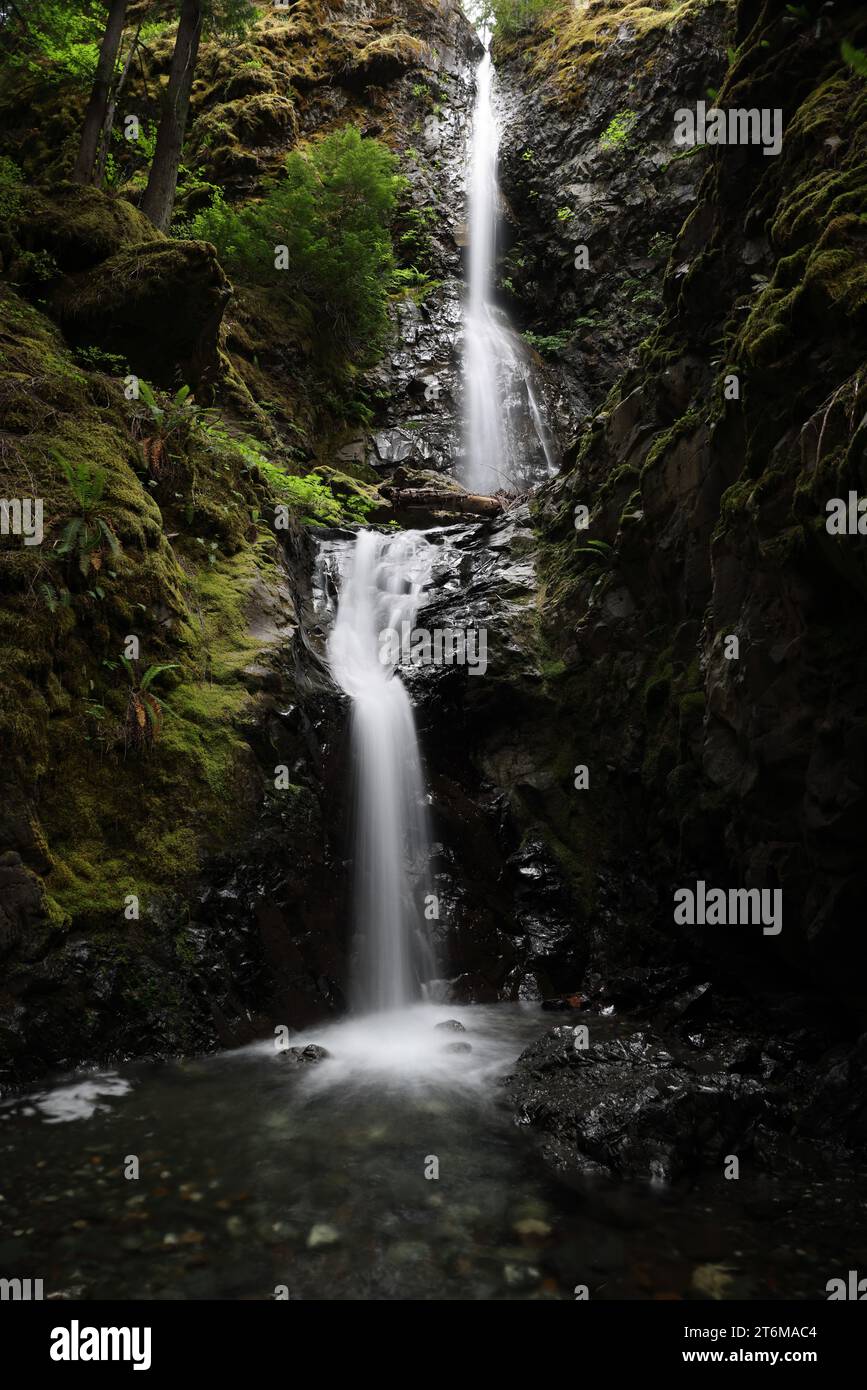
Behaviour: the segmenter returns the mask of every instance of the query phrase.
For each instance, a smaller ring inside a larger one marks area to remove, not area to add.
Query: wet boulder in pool
[[[309,1044],[304,1047],[293,1047],[285,1050],[283,1054],[287,1060],[295,1064],[317,1063],[328,1058],[332,1055],[321,1045]]]
[[[442,1050],[451,1053],[468,1053],[472,1051],[472,1046],[469,1042],[463,1041],[455,1041],[445,1045]]]
[[[464,1025],[459,1021],[455,1019],[450,1019],[438,1023],[434,1026],[436,1030],[444,1030],[456,1032],[466,1032]]]

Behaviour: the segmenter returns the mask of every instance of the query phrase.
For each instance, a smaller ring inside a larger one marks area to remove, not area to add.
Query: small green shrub
[[[573,335],[567,331],[551,335],[539,335],[529,332],[523,334],[525,340],[531,347],[544,356],[556,354],[565,348]]]
[[[66,523],[57,550],[59,555],[76,561],[80,573],[85,576],[92,570],[98,571],[102,566],[102,552],[105,545],[113,555],[118,553],[120,545],[102,503],[106,480],[106,470],[82,461],[72,464],[55,451],[54,458],[67,480],[77,511]]]
[[[388,332],[387,302],[395,265],[389,229],[403,182],[397,171],[397,159],[379,140],[363,139],[357,127],[346,127],[287,157],[284,174],[261,201],[238,209],[228,207],[220,195],[191,221],[192,235],[214,243],[225,266],[242,280],[261,285],[290,300],[303,330],[308,334],[315,355],[332,363],[370,363],[378,357]],[[286,269],[275,269],[276,247],[286,247]]]

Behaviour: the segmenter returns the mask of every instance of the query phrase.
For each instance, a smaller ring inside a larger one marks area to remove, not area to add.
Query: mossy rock
[[[294,139],[298,131],[298,118],[295,106],[291,99],[278,93],[258,93],[237,104],[234,111],[234,125],[239,139],[246,144],[256,146]]]
[[[77,345],[93,345],[124,358],[135,373],[166,388],[178,384],[178,376],[193,388],[217,376],[219,369],[219,332],[225,308],[233,292],[212,246],[205,242],[162,239],[125,249],[94,270],[68,277],[52,292],[51,303],[68,339]]]
[[[96,189],[71,183],[60,183],[48,193],[31,192],[23,203],[18,215],[18,238],[24,251],[44,251],[53,256],[61,272],[87,271],[132,245],[150,242],[163,242],[164,238],[141,212],[123,198],[112,198]]]

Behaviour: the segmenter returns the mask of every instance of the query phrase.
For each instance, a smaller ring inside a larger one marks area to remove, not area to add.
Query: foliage
[[[76,361],[86,369],[101,372],[107,375],[122,377],[128,374],[129,369],[126,360],[120,355],[105,351],[96,345],[87,345],[73,349],[73,355]]]
[[[671,253],[673,247],[674,241],[673,237],[667,233],[658,232],[654,234],[649,243],[647,253],[649,257],[658,260],[667,260]]]
[[[77,514],[66,523],[57,549],[59,555],[76,558],[82,576],[102,567],[102,547],[106,544],[113,555],[118,553],[120,545],[102,503],[106,480],[105,470],[80,460],[72,463],[55,451],[54,457],[65,476],[78,510]]]
[[[481,19],[484,24],[496,29],[497,33],[507,38],[513,37],[533,27],[553,8],[554,0],[484,0]]]
[[[6,156],[0,156],[0,223],[6,223],[14,218],[19,208],[24,185],[21,171],[16,163],[10,158]]]
[[[552,355],[558,353],[568,344],[573,335],[569,332],[563,332],[551,335],[540,335],[530,332],[525,332],[523,336],[526,342],[535,350],[543,355]]]
[[[185,385],[180,388],[173,398],[158,396],[146,381],[140,379],[138,385],[141,404],[133,414],[133,432],[140,438],[148,467],[155,477],[160,477],[165,470],[173,454],[185,447],[193,430],[202,424],[205,412],[190,399],[191,388]],[[166,404],[159,403],[162,398]]]
[[[111,133],[110,147],[106,157],[105,172],[105,186],[110,189],[118,188],[135,178],[137,174],[142,178],[147,171],[152,161],[156,143],[157,124],[144,118],[139,125],[138,139],[127,139],[123,127],[115,125]]]
[[[844,40],[841,46],[841,54],[844,60],[852,70],[862,77],[867,77],[867,52],[857,48],[849,42]]]
[[[1,65],[34,71],[49,65],[56,78],[70,77],[84,85],[91,81],[96,65],[98,50],[105,22],[105,7],[94,0],[18,0],[17,5],[0,7],[0,37],[3,41]]]
[[[240,39],[244,37],[249,29],[259,18],[259,12],[256,5],[249,0],[206,0],[205,9],[205,28],[218,37]]]
[[[600,137],[600,145],[607,149],[615,149],[624,145],[627,141],[633,130],[637,120],[637,113],[633,110],[626,110],[617,114],[613,117]]]
[[[161,701],[151,692],[150,687],[157,678],[166,671],[178,669],[178,663],[151,664],[143,673],[139,673],[139,664],[122,655],[121,660],[131,685],[128,698],[124,732],[125,746],[141,750],[152,745],[161,731],[163,707]]]
[[[286,160],[284,176],[261,201],[235,211],[220,197],[192,220],[193,237],[213,242],[226,268],[249,282],[265,286],[290,300],[311,341],[312,349],[329,361],[375,361],[388,332],[387,297],[395,266],[389,227],[402,184],[395,156],[376,139],[362,139],[359,129],[350,126],[330,134],[301,152],[293,151]],[[275,250],[279,246],[287,247],[287,269],[275,269]]]
[[[276,465],[260,456],[258,463],[262,476],[277,496],[299,514],[303,521],[327,525],[340,525],[349,520],[364,522],[372,503],[359,488],[338,500],[323,478],[314,472],[301,477],[289,475]]]
[[[588,554],[595,557],[598,560],[609,559],[613,560],[615,553],[611,544],[601,539],[590,539],[585,546],[579,546],[575,548],[575,554]]]
[[[44,284],[56,278],[60,272],[56,259],[50,251],[25,251],[16,257],[14,269],[14,284]]]
[[[438,220],[437,210],[429,205],[421,208],[411,207],[401,213],[395,225],[395,237],[398,257],[402,265],[424,267],[431,263],[433,247],[431,233]]]

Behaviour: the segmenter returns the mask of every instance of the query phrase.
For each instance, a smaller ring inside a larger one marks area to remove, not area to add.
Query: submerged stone
[[[323,1223],[313,1226],[307,1238],[307,1247],[312,1249],[323,1246],[334,1245],[340,1241],[340,1234],[333,1226]]]
[[[310,1044],[302,1048],[294,1047],[287,1049],[283,1054],[286,1058],[294,1063],[313,1063],[321,1061],[332,1056],[322,1045]]]

